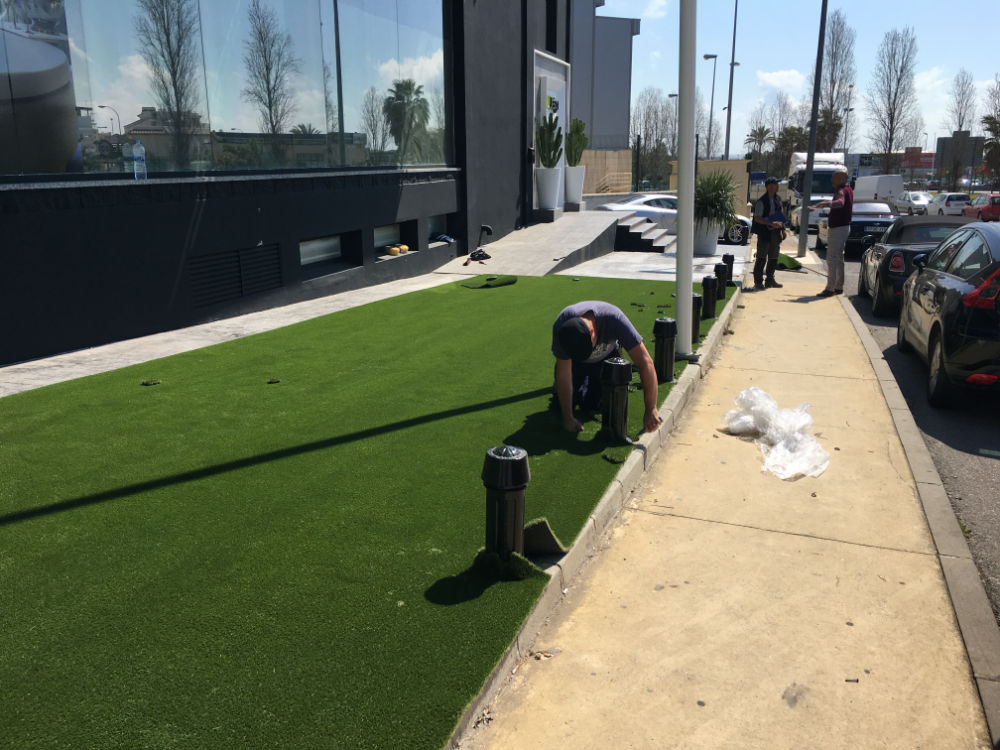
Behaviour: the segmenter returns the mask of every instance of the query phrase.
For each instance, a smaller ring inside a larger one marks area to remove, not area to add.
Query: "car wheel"
[[[857,290],[857,295],[860,297],[868,297],[869,293],[866,286],[864,264],[863,259],[859,272]]]
[[[913,210],[911,206],[907,211],[908,215],[912,216],[913,214]]]
[[[885,296],[884,286],[879,278],[876,276],[874,287],[871,293],[872,299],[872,313],[877,317],[883,317],[889,315],[893,310],[893,305],[889,298]]]
[[[748,241],[749,235],[749,231],[747,227],[741,223],[730,226],[725,235],[724,240],[726,244],[739,245],[744,245]]]
[[[939,216],[943,216],[944,214],[943,209],[939,209],[938,214]]]
[[[938,407],[947,407],[951,405],[953,398],[953,386],[947,379],[945,372],[943,358],[943,348],[940,335],[936,332],[932,336],[928,350],[929,354],[928,361],[929,372],[927,398],[931,406]]]
[[[902,315],[898,321],[896,342],[898,350],[903,353],[908,353],[913,350],[912,346],[905,337],[905,330]]]
[[[983,217],[981,212],[979,212],[978,215],[978,221],[983,221]]]
[[[820,239],[819,234],[817,229],[817,233],[814,250],[818,251],[827,249],[825,243]]]

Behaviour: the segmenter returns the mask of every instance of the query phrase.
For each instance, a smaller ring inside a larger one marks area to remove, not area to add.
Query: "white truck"
[[[902,175],[876,175],[858,177],[854,189],[854,202],[871,201],[878,201],[888,203],[892,211],[896,211],[896,202],[904,191],[904,184]]]
[[[810,229],[818,229],[819,211],[811,210],[806,220],[802,215],[802,202],[804,182],[808,154],[804,152],[793,152],[789,168],[787,216],[793,230],[798,231],[804,223]],[[845,169],[845,153],[815,153],[810,194],[810,205],[826,200],[833,198],[832,175],[838,168]]]

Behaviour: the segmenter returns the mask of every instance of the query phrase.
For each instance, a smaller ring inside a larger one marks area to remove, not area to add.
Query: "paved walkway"
[[[461,748],[976,748],[990,748],[989,735],[947,589],[907,460],[871,363],[838,299],[814,298],[824,279],[811,274],[781,274],[784,289],[744,294],[725,344],[673,435],[668,451],[662,451],[601,551],[588,564],[534,644],[535,657],[525,660],[492,706],[491,721],[464,739]],[[811,402],[816,436],[832,458],[822,476],[785,482],[761,471],[762,457],[757,445],[722,432],[722,417],[740,391],[752,385],[765,389],[785,408]]]

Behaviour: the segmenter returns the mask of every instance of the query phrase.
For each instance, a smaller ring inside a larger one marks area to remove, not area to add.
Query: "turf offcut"
[[[8,747],[439,747],[511,639],[545,583],[543,576],[494,583],[467,570],[483,542],[484,491],[479,479],[485,449],[501,443],[520,445],[532,456],[526,515],[546,517],[562,540],[571,543],[617,468],[594,420],[580,436],[567,435],[548,408],[553,360],[549,351],[551,322],[564,305],[584,299],[605,299],[623,308],[649,342],[654,318],[674,314],[673,283],[553,277],[473,290],[454,284],[383,301],[249,338],[105,374],[0,399],[0,686],[0,735]],[[635,392],[630,409],[630,432],[641,429],[642,393]]]

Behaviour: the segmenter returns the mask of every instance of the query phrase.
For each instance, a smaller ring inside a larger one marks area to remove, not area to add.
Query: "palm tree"
[[[390,132],[397,145],[399,164],[404,163],[412,144],[416,145],[419,152],[419,140],[415,140],[426,128],[430,115],[428,102],[423,96],[423,88],[411,79],[395,80],[383,103],[383,112],[389,123]]]
[[[315,135],[320,134],[320,131],[314,127],[311,123],[307,123],[303,124],[297,124],[291,128],[290,132],[295,135]]]
[[[987,115],[981,119],[982,124],[988,136],[985,140],[984,145],[984,149],[986,164],[992,173],[995,180],[1000,177],[1000,117],[992,115]]]
[[[750,130],[749,134],[745,140],[744,145],[751,147],[752,151],[761,153],[766,145],[775,143],[775,134],[767,126],[761,125]]]

